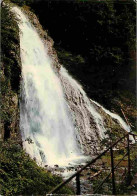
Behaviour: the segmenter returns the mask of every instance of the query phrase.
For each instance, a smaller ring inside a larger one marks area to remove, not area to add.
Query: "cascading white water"
[[[128,125],[127,124],[120,116],[114,113],[113,113],[106,109],[98,103],[95,101],[91,100],[91,102],[96,104],[98,107],[102,108],[103,111],[104,109],[105,113],[106,113],[112,117],[112,118],[117,120],[122,127],[123,128],[128,132],[130,132],[130,126]]]
[[[65,91],[67,101],[70,107],[73,117],[74,121],[79,133],[79,140],[81,144],[81,147],[85,153],[89,154],[95,154],[96,152],[96,148],[101,139],[105,138],[105,134],[104,134],[106,130],[104,126],[103,118],[91,103],[89,99],[79,83],[70,76],[65,68],[61,67],[60,74],[61,81],[64,88],[64,93]]]
[[[88,154],[95,154],[98,145],[101,139],[105,137],[105,133],[104,120],[99,112],[94,105],[96,102],[90,101],[82,88],[67,72],[63,67],[61,67],[59,77],[54,71],[52,67],[52,62],[48,55],[48,50],[35,29],[31,24],[28,19],[20,9],[14,7],[13,10],[19,19],[21,56],[22,66],[22,96],[20,104],[20,125],[24,148],[29,153],[32,158],[36,158],[37,163],[41,164],[53,165],[57,164],[61,166],[65,166],[69,164],[76,164],[88,158],[83,156],[81,152]],[[124,129],[128,127],[123,123],[124,121],[98,104],[103,110],[113,118],[118,118]]]
[[[24,147],[29,154],[30,154],[32,158],[36,158],[37,162],[42,162],[51,165],[57,164],[64,165],[70,162],[77,157],[81,153],[76,142],[76,136],[74,130],[74,128],[67,104],[65,100],[60,82],[58,78],[54,72],[51,66],[52,63],[50,59],[47,54],[47,49],[36,31],[24,14],[17,8],[13,8],[13,10],[16,14],[20,20],[19,24],[20,32],[20,46],[21,50],[22,72],[23,79],[22,86],[22,100],[20,104],[20,124],[22,135]]]
[[[104,112],[110,116],[112,117],[110,118],[117,120],[118,123],[125,131],[130,132],[131,131],[131,127],[118,115],[116,114],[111,112],[105,108],[95,101],[94,101],[90,99],[91,101],[91,103],[93,103],[103,110]],[[133,136],[131,134],[129,137],[132,142],[134,143],[135,141]]]
[[[97,126],[98,131],[100,136],[100,138],[104,138],[105,136],[104,134],[105,130],[103,120],[101,116],[98,112],[94,107],[95,106],[91,105],[90,101],[85,92],[82,88],[82,86],[70,76],[65,68],[61,67],[61,71],[60,72],[62,76],[66,79],[67,79],[67,83],[73,87],[74,89],[74,93],[76,94],[72,96],[74,100],[76,98],[82,99],[81,100],[81,104],[76,107],[84,107],[79,110],[83,113],[83,117],[85,121],[86,120],[87,114],[86,112],[85,116],[83,112],[85,108],[90,112],[89,113],[93,115],[94,120]],[[85,133],[87,130],[88,129],[85,129]],[[78,101],[76,100],[75,100],[76,102]],[[86,121],[85,123],[86,126]],[[65,86],[66,88],[66,85]],[[71,89],[72,91],[72,88]],[[68,90],[67,91],[68,93]]]
[[[107,136],[105,135],[106,131],[107,124],[105,124],[103,115],[101,115],[101,110],[111,117],[112,121],[117,119],[117,124],[125,130],[129,132],[130,128],[122,118],[116,114],[113,113],[106,109],[98,103],[88,98],[86,94],[79,83],[70,76],[65,68],[61,67],[60,76],[64,90],[66,94],[66,98],[73,114],[73,117],[78,128],[80,127],[79,134],[80,132],[80,136],[81,148],[82,146],[84,152],[88,154],[95,154],[96,152],[96,148],[100,142],[100,139],[102,139]],[[130,138],[133,140],[132,136]]]

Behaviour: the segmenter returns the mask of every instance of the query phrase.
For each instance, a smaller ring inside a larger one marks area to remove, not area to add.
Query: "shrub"
[[[5,195],[21,195],[19,194],[28,195],[44,195],[51,190],[60,183],[61,183],[62,179],[61,177],[52,174],[44,169],[39,167],[35,162],[35,161],[30,158],[29,155],[24,152],[19,142],[16,142],[12,140],[8,140],[7,142],[3,143],[0,144],[0,185],[1,183],[0,190],[0,194]],[[73,194],[73,192],[70,188],[66,187],[60,191],[60,193]]]

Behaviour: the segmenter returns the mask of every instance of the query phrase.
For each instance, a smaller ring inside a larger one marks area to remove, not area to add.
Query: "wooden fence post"
[[[76,176],[76,194],[79,195],[80,195],[80,191],[81,193],[80,188],[80,175],[79,172]]]
[[[127,146],[128,160],[128,173],[127,182],[129,185],[131,176],[131,171],[130,158],[130,144],[129,133],[127,136]]]
[[[115,195],[116,194],[115,181],[114,167],[113,153],[113,149],[111,146],[110,150],[111,160],[111,165],[112,179],[112,194]]]

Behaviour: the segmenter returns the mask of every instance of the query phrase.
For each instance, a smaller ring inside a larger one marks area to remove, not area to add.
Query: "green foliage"
[[[19,194],[28,195],[44,195],[51,190],[57,185],[62,182],[62,181],[61,177],[56,176],[47,171],[42,168],[38,167],[35,161],[31,160],[29,156],[22,150],[22,148],[19,143],[15,142],[16,141],[9,140],[8,142],[2,143],[0,145],[0,194],[5,195],[21,195]],[[73,194],[73,192],[70,188],[66,187],[64,187],[59,193]]]
[[[17,24],[17,20],[13,13],[12,13],[7,5],[8,1],[4,1],[4,4],[2,4],[1,11],[1,52],[2,50],[1,57],[1,68],[0,72],[1,78],[0,77],[1,89],[1,95],[0,99],[1,103],[0,102],[1,107],[0,114],[1,118],[1,122],[3,126],[3,130],[2,131],[4,139],[6,139],[10,137],[11,130],[15,132],[17,130],[13,130],[13,124],[17,125],[18,127],[17,123],[13,123],[13,118],[15,121],[15,115],[16,117],[16,122],[17,120],[18,111],[16,101],[17,103],[17,93],[19,93],[20,87],[20,82],[21,68],[20,57],[19,36],[19,29]]]
[[[85,62],[86,64],[85,60],[86,62],[85,58],[82,57],[82,55],[73,55],[72,53],[65,50],[56,45],[55,44],[56,51],[59,58],[60,63],[64,65],[65,65],[66,69],[70,71],[75,78],[81,82],[81,80],[79,80],[80,78],[76,76],[80,75],[82,68],[85,67]]]
[[[1,24],[1,36],[2,54],[2,65],[6,79],[10,81],[10,84],[13,91],[18,92],[19,88],[20,74],[21,70],[20,69],[20,62],[19,43],[19,30],[16,19],[13,13],[9,10],[8,6],[2,5],[1,14],[1,19],[2,17]],[[4,85],[2,89],[2,94],[5,93],[4,90]]]
[[[22,6],[21,7],[25,5],[30,6],[34,0],[9,0],[9,1],[18,5],[18,6]]]

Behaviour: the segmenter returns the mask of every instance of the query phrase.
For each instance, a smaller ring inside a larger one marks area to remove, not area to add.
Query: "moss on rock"
[[[11,12],[9,7],[5,0],[2,4],[1,14],[2,20],[1,25],[2,29],[1,33],[2,39],[1,37],[2,53],[1,60],[2,60],[0,73],[1,75],[1,109],[0,113],[1,119],[1,140],[5,139],[5,140],[14,135],[18,135],[19,137],[19,115],[18,100],[20,88],[21,65],[20,58],[19,34],[19,29],[14,14]]]

